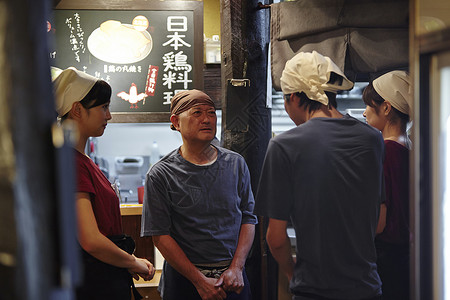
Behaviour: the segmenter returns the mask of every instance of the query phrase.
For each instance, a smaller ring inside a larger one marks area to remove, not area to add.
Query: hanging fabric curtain
[[[298,0],[300,1],[282,2],[271,5],[271,67],[273,86],[276,90],[280,90],[280,78],[286,62],[298,52],[310,52],[314,50],[332,59],[345,73],[353,81],[368,80],[381,73],[394,69],[406,69],[409,63],[408,52],[409,5],[407,0]]]

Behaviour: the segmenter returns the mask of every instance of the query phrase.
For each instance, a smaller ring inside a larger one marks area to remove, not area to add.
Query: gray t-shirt
[[[245,161],[241,155],[223,148],[217,147],[218,152],[217,160],[213,164],[205,166],[199,166],[186,161],[179,153],[178,149],[171,152],[150,168],[146,178],[145,191],[145,197],[142,216],[142,236],[169,235],[177,242],[193,264],[212,263],[232,259],[236,250],[241,224],[257,224],[257,217],[253,214],[254,202],[250,181],[250,175]]]
[[[341,118],[314,118],[299,126],[277,136],[270,141],[264,163],[256,200],[255,212],[259,215],[281,220],[291,221],[296,233],[297,253],[291,289],[293,293],[311,293],[325,297],[343,299],[362,299],[376,296],[381,293],[381,284],[376,269],[376,255],[374,240],[380,205],[384,198],[383,172],[384,144],[380,132],[348,115]]]

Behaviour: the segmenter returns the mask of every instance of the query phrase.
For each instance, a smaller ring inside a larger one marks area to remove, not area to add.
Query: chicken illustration
[[[125,101],[127,101],[131,104],[130,108],[138,108],[137,103],[140,101],[144,100],[148,95],[145,93],[137,93],[137,86],[133,83],[132,83],[129,90],[129,94],[124,91],[118,93],[117,96],[121,98]]]

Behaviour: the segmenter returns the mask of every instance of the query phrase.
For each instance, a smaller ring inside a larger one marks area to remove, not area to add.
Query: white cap
[[[63,116],[71,110],[73,103],[80,101],[85,97],[98,80],[98,79],[86,73],[79,71],[72,67],[70,67],[60,72],[56,68],[52,68],[53,82],[54,87],[56,111],[61,118]]]
[[[285,94],[290,94],[298,92],[304,92],[309,99],[317,101],[325,105],[328,105],[328,98],[325,93],[325,91],[336,93],[337,91],[344,90],[350,90],[353,86],[353,82],[347,79],[343,73],[335,63],[330,58],[313,51],[312,53],[308,52],[301,52],[297,54],[291,59],[287,61],[280,80],[282,92]],[[343,78],[342,82],[329,82],[330,80],[331,73],[335,73]]]
[[[387,73],[379,77],[372,82],[373,86],[375,90],[384,100],[389,102],[395,108],[401,112],[405,114],[410,116],[410,104],[412,100],[412,89],[408,73],[404,71],[400,71],[396,70]]]

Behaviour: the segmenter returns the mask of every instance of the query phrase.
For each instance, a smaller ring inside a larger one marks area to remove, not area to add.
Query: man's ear
[[[297,107],[299,106],[300,98],[296,93],[292,93],[290,96],[290,101],[291,103],[295,103],[296,108]]]
[[[295,99],[299,99],[300,98],[296,96],[295,93],[291,93],[290,96],[290,101],[295,101]]]
[[[176,130],[179,131],[179,116],[174,114],[172,114],[170,118],[171,124],[172,122],[173,128],[174,126]]]

